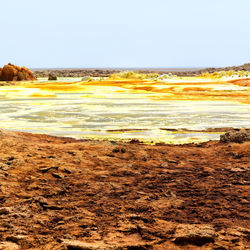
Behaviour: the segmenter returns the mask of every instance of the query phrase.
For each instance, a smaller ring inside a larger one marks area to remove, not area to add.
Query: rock
[[[63,171],[64,172],[68,174],[71,174],[72,172],[72,171],[66,168],[64,168]]]
[[[17,243],[21,241],[26,241],[28,238],[28,236],[24,235],[11,235],[13,236],[9,236],[5,239],[8,241],[12,241],[11,242]]]
[[[137,139],[133,139],[129,141],[131,142],[129,143],[133,144],[137,144],[142,143]]]
[[[39,203],[41,206],[48,205],[48,200],[46,198],[39,196],[38,197],[34,197],[33,199],[34,201]]]
[[[37,80],[36,78],[30,70],[24,67],[22,67],[16,66],[10,63],[7,65],[6,65],[2,68],[0,68],[0,81],[20,81],[33,80]]]
[[[115,148],[111,151],[114,153],[116,153],[120,152],[120,149],[119,148]]]
[[[73,156],[76,156],[76,153],[72,151],[68,151],[67,153]]]
[[[76,240],[72,240],[64,239],[62,241],[65,246],[66,246],[68,250],[92,250],[96,249],[101,250],[116,250],[135,249],[141,250],[145,249],[149,249],[149,247],[153,247],[149,244],[145,243],[138,243],[118,244],[103,244],[102,242],[92,243],[88,243]]]
[[[215,236],[216,238],[216,233],[214,229],[211,225],[193,224],[192,225],[188,224],[181,224],[177,226],[174,236],[174,243],[182,245],[189,244],[197,245],[200,246],[206,243],[210,242],[214,242]]]
[[[112,150],[113,153],[117,153],[121,152],[122,153],[126,153],[126,149],[125,148],[121,148],[117,147]]]
[[[177,164],[178,162],[174,160],[166,159],[169,163]]]
[[[242,227],[236,227],[235,230],[237,230],[237,231],[247,235],[250,236],[250,229]]]
[[[57,76],[55,74],[51,73],[50,73],[48,77],[48,80],[57,80]]]
[[[47,157],[50,159],[55,159],[57,157],[53,155],[51,155]]]
[[[121,148],[121,153],[126,153],[126,149],[125,148]]]
[[[64,176],[62,174],[53,172],[52,175],[54,177],[60,179],[64,178]]]
[[[0,76],[0,80],[3,81],[17,81],[18,77],[18,69],[10,64],[6,65],[2,68]]]
[[[228,250],[229,248],[222,243],[215,243],[213,247],[213,250]]]
[[[49,204],[47,205],[43,205],[44,210],[45,209],[54,210],[63,210],[63,207],[56,205]]]
[[[58,170],[58,166],[54,166],[50,167],[46,167],[39,169],[42,173],[45,173],[52,169]]]
[[[131,243],[116,245],[112,245],[107,249],[123,250],[127,250],[131,249],[136,250],[140,250],[153,249],[152,246],[152,244],[148,243],[141,243],[137,242],[139,243],[134,242],[136,243]]]
[[[234,167],[230,169],[230,171],[235,172],[243,172],[247,170],[241,168],[235,167]]]
[[[15,158],[16,157],[12,156],[8,158],[8,161],[13,161]]]
[[[0,250],[16,250],[20,249],[18,245],[14,243],[10,242],[0,242]]]
[[[0,208],[0,215],[6,215],[11,213],[12,212],[11,208],[7,207],[4,207]]]
[[[248,129],[237,129],[230,131],[226,133],[225,134],[220,136],[220,142],[227,142],[242,143],[248,141],[250,141],[250,130]]]
[[[103,245],[99,244],[101,243],[88,243],[76,240],[72,240],[64,239],[62,241],[65,246],[66,246],[68,250],[94,250],[92,249],[104,250],[111,249]]]
[[[156,232],[156,234],[162,238],[170,238],[172,236],[176,229],[176,223],[174,222],[158,219],[155,220],[155,225],[154,232]]]
[[[106,154],[106,156],[113,157],[115,157],[115,155],[111,154]]]

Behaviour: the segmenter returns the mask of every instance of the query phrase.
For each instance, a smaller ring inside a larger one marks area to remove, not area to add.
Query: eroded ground
[[[0,249],[163,249],[249,249],[249,190],[250,142],[225,144],[213,141],[201,144],[171,145],[142,145],[135,141],[131,143],[90,141],[78,141],[73,139],[0,131]]]

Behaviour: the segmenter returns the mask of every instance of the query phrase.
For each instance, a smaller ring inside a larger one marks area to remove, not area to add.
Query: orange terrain
[[[15,132],[8,132],[1,130],[0,135],[0,249],[151,249],[249,249],[249,189],[250,141],[241,144],[212,141],[200,144],[172,145],[144,145],[134,139],[129,143],[102,141],[91,141]]]
[[[181,101],[222,101],[237,102],[246,104],[250,104],[250,78],[225,81],[218,80],[214,81],[205,80],[200,79],[196,81],[187,81],[180,79],[178,81],[166,82],[147,80],[133,80],[129,79],[119,80],[108,80],[84,82],[61,82],[27,83],[23,84],[23,87],[28,88],[37,88],[41,91],[65,91],[74,92],[87,90],[92,87],[92,89],[96,87],[119,87],[118,93],[143,93],[150,94],[150,99],[172,101],[172,100]]]

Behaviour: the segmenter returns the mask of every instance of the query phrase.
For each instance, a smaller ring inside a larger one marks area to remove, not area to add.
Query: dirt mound
[[[10,63],[7,65],[6,65],[2,68],[0,68],[0,81],[21,81],[32,80],[36,80],[36,78],[30,70],[24,67],[22,67],[16,66]]]
[[[129,143],[102,141],[90,141],[31,134],[1,131],[0,136],[0,249],[42,249],[46,250],[73,249],[165,249],[249,249],[249,215],[248,204],[249,190],[250,142],[226,144],[214,141],[201,144],[171,145],[144,145],[139,142]]]
[[[231,142],[240,143],[248,141],[250,141],[250,129],[235,129],[228,132],[223,135],[220,136],[220,141],[223,142]]]

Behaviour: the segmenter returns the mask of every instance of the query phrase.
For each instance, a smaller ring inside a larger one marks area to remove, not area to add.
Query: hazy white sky
[[[237,65],[250,62],[250,0],[21,0],[6,1],[0,0],[0,21],[1,25],[0,40],[1,51],[0,56],[0,66],[9,62],[30,67],[188,67]]]

